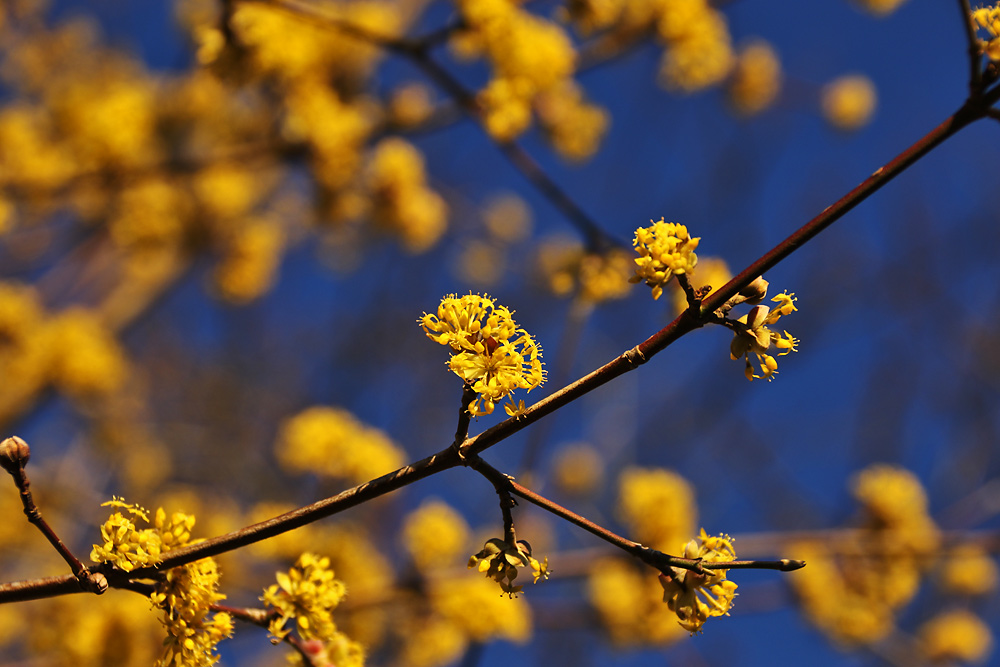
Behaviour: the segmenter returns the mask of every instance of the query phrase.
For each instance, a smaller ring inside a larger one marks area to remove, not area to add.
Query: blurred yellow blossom
[[[589,574],[587,584],[587,595],[611,641],[618,646],[672,644],[688,635],[677,622],[677,617],[663,602],[662,590],[651,584],[648,568],[622,558],[604,558],[594,563]]]
[[[599,452],[589,443],[581,442],[563,445],[556,454],[553,464],[553,481],[561,492],[571,495],[582,496],[593,493],[601,483],[603,476],[604,462]]]
[[[286,242],[286,236],[279,221],[264,217],[245,219],[226,241],[222,259],[215,269],[213,276],[214,283],[221,297],[235,304],[247,303],[261,296],[274,286]]]
[[[509,244],[524,240],[530,235],[533,221],[530,207],[523,199],[515,194],[503,194],[489,200],[484,206],[482,214],[486,228],[491,237],[500,243]]]
[[[108,224],[112,240],[123,249],[140,249],[165,246],[180,246],[183,240],[186,223],[191,212],[190,202],[180,187],[164,178],[153,177],[124,188],[119,192],[112,216]]]
[[[433,246],[445,232],[447,221],[447,205],[438,194],[427,188],[423,156],[413,145],[402,139],[393,137],[382,140],[375,148],[370,159],[368,179],[373,201],[373,216],[376,223],[385,229],[399,235],[404,246],[412,252],[422,252]]]
[[[351,482],[359,484],[389,472],[403,465],[403,453],[383,431],[365,425],[343,408],[316,406],[303,411],[282,423],[275,445],[275,451],[279,464],[287,471],[297,473],[310,473],[332,477],[345,478]]]
[[[388,107],[389,117],[392,123],[404,128],[416,127],[428,119],[434,110],[429,87],[421,83],[408,83],[394,90],[390,99]]]
[[[782,293],[773,298],[779,305],[773,308],[761,305],[754,306],[749,312],[736,321],[733,339],[731,343],[731,360],[745,359],[745,375],[748,380],[763,378],[771,381],[777,372],[777,362],[772,355],[768,354],[772,347],[778,351],[778,356],[783,356],[796,351],[799,341],[786,331],[780,334],[769,328],[783,316],[796,311],[794,294]],[[750,360],[751,352],[756,356],[761,370],[761,375],[756,374]]]
[[[580,162],[590,159],[597,150],[610,122],[610,115],[602,108],[585,101],[583,92],[579,86],[571,80],[566,81],[540,94],[536,106],[540,123],[550,141],[559,154],[568,160]]]
[[[994,558],[981,546],[974,544],[966,544],[954,547],[945,554],[943,563],[939,570],[939,582],[942,588],[948,592],[960,595],[985,595],[996,591],[1000,580],[1000,571]]]
[[[876,16],[884,16],[893,12],[907,0],[853,0],[860,8]]]
[[[425,501],[415,510],[405,518],[402,531],[402,539],[406,549],[417,568],[424,571],[436,568],[443,568],[455,562],[458,555],[465,552],[469,538],[469,528],[463,517],[455,510],[443,501],[434,499]]]
[[[75,398],[86,398],[108,394],[121,388],[126,380],[128,365],[123,349],[111,331],[103,325],[94,312],[80,308],[71,308],[55,316],[47,328],[47,334],[52,342],[52,378],[58,388]]]
[[[449,295],[443,297],[436,314],[424,314],[418,321],[429,338],[452,349],[453,354],[448,363],[450,369],[476,392],[477,396],[467,408],[475,416],[491,414],[497,400],[507,397],[518,388],[531,390],[544,382],[545,376],[540,356],[540,347],[525,330],[518,328],[508,308],[496,305],[495,300],[487,296],[471,294],[465,296]]]
[[[725,17],[705,0],[680,0],[663,4],[658,24],[659,35],[668,43],[661,67],[660,80],[669,89],[684,92],[694,92],[724,81],[733,65],[735,58]]]
[[[758,39],[750,42],[740,49],[728,83],[728,95],[731,106],[737,113],[747,116],[757,114],[770,107],[778,96],[782,83],[782,69],[780,59],[771,44],[766,41]]]
[[[483,579],[474,578],[457,580],[447,579],[435,583],[428,594],[433,612],[461,629],[469,642],[481,643],[499,638],[522,644],[530,638],[532,626],[531,608],[521,599],[510,599],[506,596],[497,594],[496,585]]]
[[[464,282],[485,287],[493,286],[500,282],[507,268],[506,254],[503,248],[489,242],[477,241],[471,241],[463,247],[455,262],[455,274]]]
[[[821,104],[824,118],[837,129],[845,131],[856,130],[868,124],[875,111],[877,100],[876,87],[869,78],[862,75],[842,76],[823,87],[821,98]]]
[[[540,272],[550,291],[557,296],[568,296],[574,293],[583,303],[594,304],[625,297],[631,288],[634,265],[631,253],[621,248],[613,248],[601,253],[588,252],[576,240],[556,237],[542,242],[537,257]]]
[[[697,515],[693,488],[684,478],[672,471],[660,468],[650,468],[628,467],[620,474],[618,485],[617,513],[637,541],[662,551],[669,552],[684,542],[685,537],[693,533]]]
[[[663,600],[677,616],[681,627],[693,634],[700,632],[703,625],[709,617],[727,615],[732,605],[737,585],[726,578],[728,569],[711,569],[702,574],[690,570],[673,567],[669,573],[660,573],[659,578],[664,591]],[[727,535],[708,536],[702,528],[700,534],[685,544],[682,554],[684,558],[697,559],[704,563],[732,562],[736,557],[731,538]]]
[[[936,662],[948,662],[957,661],[967,663],[983,663],[992,651],[993,645],[992,633],[988,625],[976,615],[966,610],[957,609],[940,613],[922,626],[918,632],[921,647],[929,659]]]

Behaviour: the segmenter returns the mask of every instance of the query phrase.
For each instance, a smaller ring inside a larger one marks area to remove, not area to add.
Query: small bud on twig
[[[18,471],[26,465],[30,457],[30,447],[24,440],[17,436],[13,436],[5,439],[0,443],[0,464],[6,471],[12,475],[16,475]]]

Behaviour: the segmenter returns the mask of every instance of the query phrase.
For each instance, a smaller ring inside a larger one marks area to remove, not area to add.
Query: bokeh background
[[[232,250],[216,240],[192,246],[156,280],[131,279],[108,236],[115,208],[100,198],[128,181],[119,175],[28,192],[5,183],[4,197],[18,211],[0,237],[0,279],[34,286],[49,313],[80,305],[111,319],[129,362],[125,389],[98,401],[48,384],[3,408],[3,435],[18,433],[32,444],[33,488],[67,542],[86,554],[106,513],[98,504],[115,494],[147,506],[169,505],[198,515],[198,535],[210,536],[348,488],[349,479],[290,471],[279,463],[274,446],[287,419],[312,406],[338,406],[390,437],[407,462],[441,450],[453,437],[461,385],[445,368],[446,352],[425,337],[416,320],[448,293],[489,292],[541,343],[550,381],[524,398],[540,398],[642,341],[673,319],[669,296],[654,302],[641,284],[622,298],[591,306],[552,290],[553,272],[540,262],[587,240],[506,157],[475,121],[455,112],[437,127],[400,132],[424,155],[427,185],[448,204],[447,233],[425,251],[411,252],[392,234],[325,223],[308,156],[292,151],[269,160],[236,160],[265,194],[255,206],[282,221],[285,241],[267,288],[238,304],[218,285],[218,268]],[[1000,342],[1000,228],[996,202],[999,127],[983,120],[959,133],[767,275],[772,293],[795,292],[800,310],[781,323],[802,341],[798,352],[781,358],[776,380],[748,382],[728,354],[730,334],[719,327],[695,331],[644,365],[487,451],[485,459],[533,488],[627,536],[631,533],[617,508],[620,475],[633,467],[672,469],[690,483],[697,505],[693,526],[733,534],[741,557],[793,557],[807,533],[829,547],[869,519],[850,490],[853,476],[875,462],[909,469],[921,482],[941,536],[938,555],[961,543],[997,550]],[[663,216],[701,237],[700,257],[721,257],[735,274],[955,111],[967,94],[967,50],[956,1],[911,0],[883,18],[843,0],[798,3],[741,0],[718,3],[737,48],[754,37],[768,40],[782,61],[783,85],[774,105],[752,118],[732,113],[724,87],[683,95],[656,84],[664,46],[652,39],[576,76],[591,102],[606,109],[611,122],[597,152],[585,162],[565,161],[537,128],[518,138],[520,145],[609,236],[629,247],[635,229]],[[465,665],[535,664],[832,665],[921,664],[917,628],[944,609],[972,609],[994,633],[1000,628],[996,591],[962,596],[937,581],[942,562],[922,566],[914,596],[896,611],[890,635],[876,643],[840,644],[805,615],[790,580],[808,573],[739,572],[739,596],[730,617],[710,620],[701,636],[663,643],[613,642],[588,597],[588,572],[613,551],[587,534],[524,506],[517,511],[518,532],[551,560],[553,579],[525,589],[535,628],[528,641],[473,643],[459,660]],[[495,492],[479,475],[462,468],[420,482],[385,499],[295,533],[289,544],[223,559],[223,588],[234,604],[253,604],[281,560],[298,547],[335,550],[356,566],[339,572],[362,602],[345,608],[344,627],[373,642],[370,664],[395,664],[404,641],[385,629],[390,607],[418,618],[424,612],[383,592],[415,577],[401,534],[407,516],[430,497],[455,507],[472,528],[465,556],[502,530]],[[45,26],[86,25],[93,43],[128,54],[137,77],[179,81],[199,69],[195,47],[172,2],[53,1],[36,13]],[[3,607],[36,628],[3,633],[0,664],[64,664],[52,638],[31,638],[43,624],[69,637],[91,623],[90,601],[74,600],[72,609],[39,602]],[[15,489],[0,489],[5,514],[0,569],[5,580],[57,574],[64,570],[19,523]],[[833,127],[821,110],[823,86],[855,72],[872,79],[878,103],[869,123],[851,132]],[[413,82],[428,84],[434,105],[450,101],[408,58],[386,53],[362,84],[374,100]],[[220,645],[224,665],[282,665],[284,649],[271,649],[261,628],[237,627],[236,637]],[[482,62],[462,63],[443,45],[431,54],[472,91],[483,87],[490,71]],[[452,3],[432,2],[416,8],[407,34],[422,35],[455,19]],[[596,477],[575,494],[559,483],[562,469],[583,452],[596,455]],[[23,86],[7,64],[2,110],[34,103],[45,82]],[[262,129],[233,111],[231,134],[248,142]],[[892,569],[874,559],[845,566],[894,577]],[[524,6],[542,17],[556,16],[560,3],[545,1]],[[474,578],[460,559],[439,578]],[[499,413],[473,421],[473,434],[501,420]],[[14,366],[6,366],[0,389],[20,383]],[[276,108],[276,85],[254,93]],[[366,600],[364,577],[382,575]],[[49,49],[57,64],[61,41],[53,34]],[[91,194],[93,217],[82,215]]]

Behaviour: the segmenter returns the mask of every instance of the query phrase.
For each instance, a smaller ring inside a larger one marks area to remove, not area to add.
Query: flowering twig
[[[961,15],[968,45],[969,67],[969,92],[971,98],[982,94],[982,72],[981,68],[982,58],[977,36],[977,31],[972,16],[972,12],[969,0],[958,0],[957,4]]]

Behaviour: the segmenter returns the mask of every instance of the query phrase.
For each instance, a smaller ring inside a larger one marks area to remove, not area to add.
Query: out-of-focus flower
[[[885,16],[893,12],[907,0],[853,0],[855,4],[865,11],[877,16]]]
[[[845,131],[854,131],[868,124],[874,114],[877,103],[877,94],[874,84],[868,77],[861,75],[842,76],[826,85],[822,90],[821,103],[823,114],[826,120],[837,129]]]
[[[403,525],[402,538],[407,551],[418,569],[425,571],[430,569],[446,567],[454,561],[456,556],[464,551],[469,538],[469,527],[461,515],[447,504],[438,500],[428,500],[405,518]]]
[[[942,588],[950,593],[961,595],[985,595],[996,591],[1000,578],[996,561],[986,550],[976,544],[965,544],[950,549],[944,557],[944,562],[939,571],[939,583]]]
[[[782,85],[782,69],[780,59],[772,46],[764,40],[755,40],[743,47],[739,53],[728,83],[728,95],[731,106],[738,113],[745,116],[755,115],[770,107],[777,98]]]
[[[560,448],[556,455],[553,465],[553,478],[556,485],[563,493],[579,496],[587,495],[595,490],[602,480],[604,463],[598,451],[591,445],[587,443],[573,443]]]
[[[993,649],[993,638],[989,626],[973,613],[965,610],[945,611],[936,616],[922,626],[918,632],[921,647],[929,659],[936,662],[948,662],[957,661],[967,663],[983,663]]]
[[[693,488],[682,476],[668,469],[631,467],[624,470],[619,477],[617,511],[618,515],[638,541],[662,551],[669,551],[673,549],[694,531],[697,514]]]

